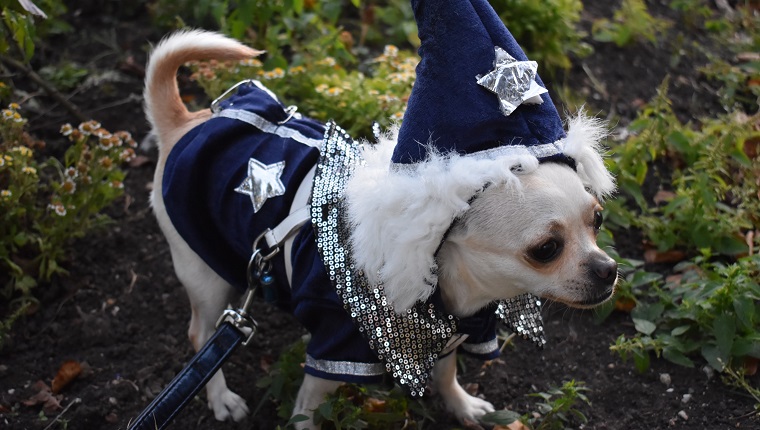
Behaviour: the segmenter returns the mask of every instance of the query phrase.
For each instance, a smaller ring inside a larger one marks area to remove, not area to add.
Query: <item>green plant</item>
[[[266,392],[252,414],[253,417],[267,400],[274,399],[277,403],[277,408],[278,416],[283,419],[289,419],[294,406],[298,390],[303,380],[303,369],[302,365],[306,352],[306,344],[302,339],[293,344],[280,354],[279,358],[271,367],[265,376],[258,379],[257,383],[257,387],[266,389]]]
[[[420,44],[417,27],[410,1],[406,0],[388,0],[374,5],[368,5],[365,10],[365,16],[370,19],[365,19],[364,27],[363,31],[366,35],[365,39],[369,42],[373,42],[382,46],[384,44],[395,44],[397,45],[408,44],[417,48]]]
[[[42,67],[39,71],[40,76],[52,84],[58,89],[64,91],[68,91],[73,89],[82,82],[89,73],[87,69],[77,64],[70,62],[64,62],[56,65],[50,65]]]
[[[592,35],[595,40],[603,42],[612,42],[621,47],[637,42],[647,41],[651,43],[656,43],[658,39],[672,24],[668,21],[656,18],[650,14],[644,0],[623,0],[621,6],[613,13],[613,20],[601,19],[594,22],[592,28]]]
[[[281,0],[275,1],[253,0],[240,0],[232,2],[226,0],[178,1],[159,0],[154,6],[154,13],[158,21],[166,23],[169,17],[179,16],[180,26],[184,26],[187,21],[193,26],[211,28],[215,27],[234,38],[249,42],[252,46],[266,50],[265,67],[270,70],[276,67],[287,68],[288,64],[298,64],[303,62],[294,57],[301,56],[319,58],[326,56],[333,56],[343,62],[353,61],[353,55],[349,52],[352,42],[351,36],[335,25],[344,12],[344,3],[340,0]],[[361,4],[359,0],[350,0],[356,8]],[[294,58],[286,58],[287,53],[292,54]]]
[[[407,99],[415,78],[415,67],[418,60],[416,56],[390,45],[385,47],[383,54],[368,61],[366,67],[371,75],[355,71],[349,71],[340,66],[334,58],[327,57],[311,63],[267,70],[261,62],[255,59],[235,64],[221,64],[213,61],[193,64],[193,78],[197,80],[211,98],[215,97],[238,81],[252,77],[259,79],[286,103],[298,105],[300,112],[317,119],[325,121],[332,119],[345,128],[354,137],[370,137],[373,120],[385,126],[402,119]]]
[[[110,133],[93,120],[76,127],[66,124],[61,130],[71,143],[60,162],[56,157],[38,161],[41,155],[34,152],[44,147],[44,143],[36,141],[24,131],[26,120],[20,114],[18,105],[12,104],[2,112],[0,122],[0,234],[0,276],[1,294],[9,304],[0,335],[0,340],[15,319],[22,315],[22,310],[34,302],[31,290],[40,282],[48,282],[53,275],[67,273],[62,266],[72,240],[81,237],[94,228],[106,224],[110,218],[100,212],[123,192],[124,173],[118,166],[134,157],[136,143],[127,132]]]
[[[693,254],[706,247],[719,254],[735,255],[748,251],[744,233],[760,223],[760,209],[754,184],[760,179],[760,160],[755,153],[755,146],[760,134],[755,128],[760,118],[734,114],[706,120],[698,129],[689,124],[682,124],[672,111],[667,94],[667,79],[658,91],[658,95],[628,127],[633,135],[621,144],[613,146],[610,166],[624,195],[608,203],[610,210],[609,224],[613,230],[619,228],[638,227],[659,251],[681,249]],[[642,188],[646,180],[659,180],[664,191],[657,202],[645,196]]]
[[[413,426],[415,422],[409,411],[409,398],[397,388],[390,391],[386,391],[353,384],[348,384],[342,386],[326,399],[315,411],[315,421],[324,426],[328,423],[337,430],[346,429],[395,429],[400,425]]]
[[[724,371],[727,366],[734,367],[741,366],[746,357],[760,358],[760,286],[757,282],[760,271],[760,256],[745,257],[732,264],[709,262],[709,255],[704,255],[693,262],[680,264],[681,277],[665,283],[660,282],[648,291],[646,301],[642,299],[631,314],[637,333],[633,338],[621,335],[610,349],[625,359],[633,358],[638,370],[645,371],[649,366],[651,352],[677,364],[690,367],[694,364],[692,357],[698,354],[715,370]]]
[[[744,390],[757,402],[754,407],[756,413],[760,413],[760,388],[752,385],[747,381],[745,373],[743,369],[737,370],[727,367],[725,370],[724,382],[728,384]]]
[[[563,383],[562,387],[550,387],[548,391],[529,394],[529,396],[543,399],[536,404],[537,412],[529,413],[521,416],[513,411],[505,410],[496,411],[485,415],[482,420],[487,423],[506,425],[519,421],[533,430],[562,430],[578,421],[582,424],[587,423],[587,418],[577,407],[580,401],[590,406],[591,402],[585,394],[589,390],[583,382],[571,380]]]
[[[530,59],[539,62],[539,71],[545,70],[552,74],[558,69],[568,69],[571,65],[569,55],[573,54],[581,57],[590,54],[593,48],[582,40],[586,36],[578,27],[583,6],[580,0],[551,0],[539,2],[535,2],[520,0],[497,0],[491,2],[500,17],[504,21],[515,38],[521,45]]]
[[[730,112],[740,109],[746,112],[757,112],[760,104],[760,61],[756,54],[760,49],[760,16],[747,8],[738,8],[736,15],[733,19],[724,18],[718,21],[722,25],[716,28],[714,37],[721,45],[726,39],[731,41],[728,46],[731,57],[721,56],[708,52],[709,64],[699,69],[708,79],[715,81],[720,101],[726,111]]]
[[[17,56],[22,62],[27,63],[33,57],[35,45],[35,39],[38,35],[42,36],[70,31],[71,27],[64,21],[57,18],[68,10],[61,0],[47,0],[37,1],[40,5],[39,7],[29,0],[23,2],[15,0],[0,0],[0,9],[2,13],[2,24],[0,28],[3,36],[0,40],[0,55]],[[44,20],[35,20],[35,16],[42,18]]]

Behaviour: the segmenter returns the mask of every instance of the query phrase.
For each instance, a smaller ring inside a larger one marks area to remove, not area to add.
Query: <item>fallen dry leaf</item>
[[[677,196],[674,192],[670,191],[663,190],[659,190],[652,199],[655,204],[666,203],[672,200]]]
[[[518,421],[514,421],[514,422],[510,424],[505,426],[503,425],[497,425],[493,427],[493,430],[530,430],[530,428],[524,425],[522,422]]]
[[[82,370],[80,363],[74,360],[69,360],[62,364],[51,384],[52,392],[56,394],[60,393],[62,389],[79,376]]]
[[[743,144],[743,150],[747,157],[753,159],[757,157],[760,152],[760,137],[752,137],[745,140]]]
[[[757,373],[759,361],[758,358],[752,357],[745,357],[744,362],[744,374],[747,376],[753,376]]]
[[[151,162],[151,159],[149,157],[142,155],[138,155],[134,157],[128,163],[130,167],[135,168],[140,167],[146,164]]]
[[[672,284],[676,286],[680,285],[680,283],[683,277],[683,274],[671,274],[673,275],[668,275],[665,279],[666,283],[668,284]]]
[[[676,250],[662,251],[662,252],[655,249],[649,249],[644,252],[644,258],[647,263],[677,263],[682,261],[686,258],[686,254],[682,251]]]
[[[33,388],[38,391],[37,394],[22,402],[26,406],[34,406],[39,404],[43,405],[43,411],[46,413],[52,413],[63,408],[59,402],[63,399],[63,395],[55,395],[47,384],[40,380],[33,385]]]
[[[747,62],[760,61],[760,53],[756,52],[743,52],[736,55],[737,60],[741,62]]]
[[[381,413],[386,412],[386,407],[387,401],[371,397],[364,400],[364,410],[371,413]]]
[[[265,355],[261,357],[260,362],[260,369],[264,371],[265,373],[269,373],[271,366],[274,362],[275,360],[273,356],[269,355]]]
[[[615,302],[614,306],[616,310],[628,313],[630,313],[632,309],[636,306],[636,301],[626,298],[618,298]]]

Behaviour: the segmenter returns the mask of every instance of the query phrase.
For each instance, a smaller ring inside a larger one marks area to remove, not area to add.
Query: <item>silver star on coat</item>
[[[282,196],[285,192],[285,187],[281,180],[281,176],[285,167],[285,162],[283,161],[268,165],[266,165],[255,159],[251,158],[248,163],[247,177],[244,180],[235,190],[236,192],[250,196],[253,207],[255,213],[259,211],[269,197]]]
[[[521,103],[534,104],[539,104],[543,102],[540,95],[548,91],[536,83],[537,65],[536,61],[518,61],[503,49],[496,45],[495,54],[494,69],[484,76],[476,76],[478,84],[495,93],[499,99],[501,112],[508,117]]]

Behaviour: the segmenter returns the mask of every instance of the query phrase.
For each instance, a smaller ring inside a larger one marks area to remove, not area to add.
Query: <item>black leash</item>
[[[187,365],[151,403],[130,426],[128,430],[163,430],[186,405],[204,386],[245,338],[242,332],[230,322],[224,322],[204,346]]]
[[[217,323],[217,330],[180,373],[173,379],[128,428],[128,430],[164,430],[174,418],[204,386],[240,344],[246,345],[256,332],[257,324],[248,312],[258,287],[268,288],[274,280],[270,273],[271,265],[270,261],[280,250],[279,245],[266,255],[262,254],[258,244],[268,230],[253,243],[254,250],[248,265],[248,280],[249,288],[242,309],[226,309]]]

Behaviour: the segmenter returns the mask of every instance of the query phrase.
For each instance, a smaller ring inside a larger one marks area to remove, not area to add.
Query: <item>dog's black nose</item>
[[[611,258],[606,256],[590,261],[590,269],[596,279],[601,282],[610,283],[614,281],[617,276],[617,262]]]

